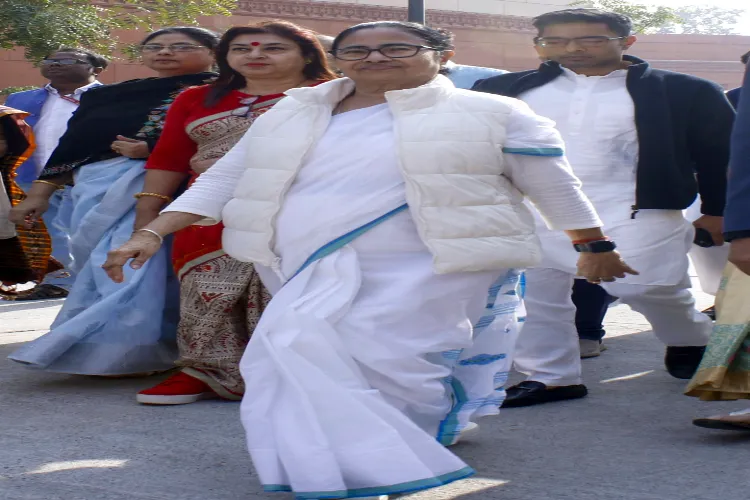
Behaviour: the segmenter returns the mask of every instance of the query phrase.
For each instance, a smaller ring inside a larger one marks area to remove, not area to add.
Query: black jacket
[[[726,92],[726,95],[728,99],[735,109],[738,109],[741,90],[741,88],[736,88]]]
[[[699,191],[702,203],[702,214],[721,216],[725,207],[730,139],[735,113],[722,88],[713,82],[689,75],[651,68],[646,62],[627,55],[625,60],[634,63],[629,67],[626,86],[634,102],[636,127],[639,144],[635,213],[639,209],[661,209],[682,210],[691,205]],[[559,63],[545,62],[536,70],[501,75],[476,82],[473,90],[517,98],[526,91],[548,84],[563,73]]]

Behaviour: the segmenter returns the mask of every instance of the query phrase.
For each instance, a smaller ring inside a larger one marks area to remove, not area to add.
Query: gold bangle
[[[134,198],[139,199],[143,197],[152,197],[161,199],[168,203],[170,203],[174,200],[172,198],[166,195],[156,193],[146,192],[135,193]]]
[[[50,181],[42,180],[35,180],[31,182],[34,183],[38,183],[53,186],[58,190],[64,190],[65,186]]]

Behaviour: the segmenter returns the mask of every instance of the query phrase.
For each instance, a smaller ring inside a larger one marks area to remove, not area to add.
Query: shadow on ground
[[[748,497],[744,466],[750,462],[750,434],[702,430],[691,425],[691,418],[744,407],[742,403],[704,403],[681,394],[685,382],[670,378],[662,366],[663,346],[648,332],[608,339],[609,349],[602,357],[584,361],[584,375],[591,394],[584,400],[502,411],[500,416],[481,420],[481,434],[454,450],[479,472],[474,478],[439,489],[400,497],[409,500],[705,500]],[[211,401],[180,407],[145,407],[135,404],[134,393],[157,382],[160,378],[113,380],[39,373],[1,359],[0,368],[0,500],[225,500],[290,498],[262,493],[246,452],[238,404]],[[0,348],[2,359],[16,346],[7,345]]]

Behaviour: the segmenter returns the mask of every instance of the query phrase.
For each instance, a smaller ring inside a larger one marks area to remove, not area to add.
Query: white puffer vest
[[[511,109],[509,98],[457,89],[446,77],[440,76],[422,87],[385,93],[393,117],[401,170],[405,181],[407,201],[421,238],[432,254],[436,274],[534,266],[541,261],[541,249],[534,231],[534,218],[522,202],[524,197],[503,174],[503,147],[506,123]],[[306,155],[326,130],[334,107],[354,89],[354,83],[348,79],[340,79],[314,87],[289,90],[287,97],[255,121],[243,140],[247,145],[247,168],[222,216],[225,227],[223,242],[225,251],[237,259],[275,267],[279,260],[273,251],[275,219],[283,204],[285,195],[303,164]]]

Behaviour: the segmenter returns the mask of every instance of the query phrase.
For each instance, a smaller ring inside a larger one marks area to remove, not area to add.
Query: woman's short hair
[[[626,37],[632,34],[633,27],[632,20],[627,16],[619,13],[590,8],[577,8],[555,11],[546,13],[534,18],[532,21],[533,26],[537,29],[539,36],[542,36],[544,29],[549,26],[554,25],[576,23],[605,24],[613,32],[622,37]]]
[[[362,23],[348,28],[340,33],[333,41],[331,51],[335,54],[339,47],[347,37],[357,32],[368,29],[387,28],[392,28],[397,29],[415,36],[423,40],[424,44],[440,52],[454,49],[454,36],[452,32],[444,29],[431,27],[416,23],[399,21],[376,21],[372,22]],[[440,71],[441,74],[448,74],[449,70],[443,67]]]
[[[385,28],[394,28],[413,35],[423,40],[426,45],[440,51],[452,50],[454,47],[453,42],[454,36],[450,31],[440,28],[435,28],[416,23],[397,21],[377,21],[359,24],[348,28],[340,33],[334,40],[332,44],[332,51],[335,52],[347,37],[357,32],[368,29]]]
[[[293,42],[300,48],[302,56],[307,62],[303,70],[303,75],[307,80],[320,81],[326,81],[338,78],[330,68],[325,50],[318,39],[318,34],[312,31],[287,21],[272,20],[243,26],[232,27],[224,33],[216,49],[216,62],[219,69],[219,78],[212,84],[213,88],[208,94],[205,102],[206,106],[212,106],[216,104],[231,91],[245,86],[246,82],[243,76],[230,67],[228,60],[228,55],[231,42],[239,36],[249,34],[272,34]]]
[[[210,49],[215,50],[219,42],[220,36],[216,33],[204,28],[188,26],[179,26],[175,27],[168,27],[152,32],[141,41],[139,45],[144,45],[159,36],[169,34],[181,34],[190,38],[197,43]]]

